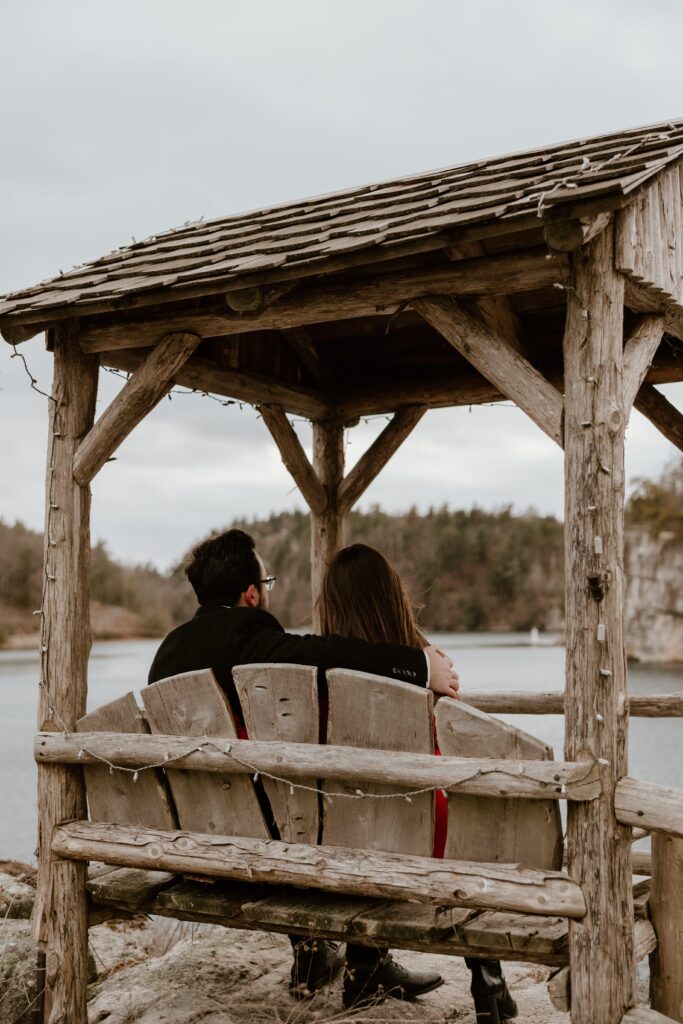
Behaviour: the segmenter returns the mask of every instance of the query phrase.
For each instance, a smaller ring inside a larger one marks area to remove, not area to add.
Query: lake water
[[[0,651],[0,857],[32,861],[35,843],[36,789],[33,737],[36,729],[38,658],[33,651]],[[563,688],[564,650],[558,646],[529,646],[527,634],[439,634],[431,637],[454,658],[463,690],[555,690]],[[630,726],[630,773],[641,779],[683,787],[683,719],[634,719]],[[158,641],[95,642],[90,660],[89,710],[143,685]],[[683,690],[683,666],[652,666],[633,664],[629,671],[629,687],[632,692],[663,693]],[[500,716],[551,744],[558,758],[563,756],[563,716]]]

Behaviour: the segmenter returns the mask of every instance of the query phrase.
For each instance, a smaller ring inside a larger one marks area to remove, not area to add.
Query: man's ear
[[[244,594],[245,602],[248,607],[258,607],[260,603],[260,594],[258,588],[252,583]]]

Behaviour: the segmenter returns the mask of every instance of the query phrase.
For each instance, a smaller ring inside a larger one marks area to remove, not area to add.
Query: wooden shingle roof
[[[138,303],[143,292],[146,301],[168,302],[188,294],[212,294],[259,280],[316,274],[339,268],[352,253],[354,264],[367,253],[367,264],[405,250],[408,245],[427,250],[455,241],[461,228],[542,217],[603,199],[606,208],[621,205],[636,188],[683,155],[683,119],[486,160],[224,218],[192,223],[132,244],[32,288],[15,292],[0,299],[0,324],[49,322],[55,313],[81,315],[104,309],[125,309]]]

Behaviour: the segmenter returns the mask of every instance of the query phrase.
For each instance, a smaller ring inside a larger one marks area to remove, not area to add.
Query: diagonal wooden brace
[[[174,333],[165,336],[133,373],[121,391],[114,399],[81,442],[74,457],[73,472],[75,480],[82,486],[88,484],[131,432],[171,389],[177,373],[194,351],[201,340],[197,335],[189,333]]]
[[[636,409],[640,412],[673,444],[683,452],[683,414],[662,394],[653,386],[649,384],[643,384],[639,390],[634,403]]]
[[[310,509],[316,514],[323,514],[327,504],[327,497],[324,486],[320,481],[282,407],[278,405],[260,405],[259,411],[279,450],[284,464],[290,473]]]
[[[645,315],[640,318],[636,327],[624,345],[623,364],[623,396],[624,406],[627,416],[630,411],[658,348],[664,333],[664,317],[656,315]]]
[[[343,513],[348,512],[358,500],[410,433],[426,412],[427,406],[414,405],[399,409],[385,428],[346,476],[340,487],[339,502]]]
[[[465,310],[453,299],[441,296],[413,300],[411,306],[487,379],[512,400],[559,445],[563,446],[563,398],[554,386],[548,381],[516,350],[481,320]]]

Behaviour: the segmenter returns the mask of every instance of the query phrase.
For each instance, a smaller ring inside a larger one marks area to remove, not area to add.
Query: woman
[[[354,544],[339,551],[331,560],[323,577],[318,604],[322,633],[352,637],[369,641],[402,644],[424,648],[429,643],[417,624],[413,608],[398,572],[380,552],[364,544]],[[422,986],[410,983],[418,978],[394,962],[386,949],[348,945],[344,987],[344,1006],[351,1006],[374,999],[379,991],[402,998],[429,992],[443,982],[438,975],[424,975]],[[517,1007],[509,993],[498,961],[465,958],[472,973],[472,988],[478,1024],[498,1024],[517,1015]],[[447,799],[437,791],[435,810],[435,831],[433,857],[443,857],[447,824]]]

